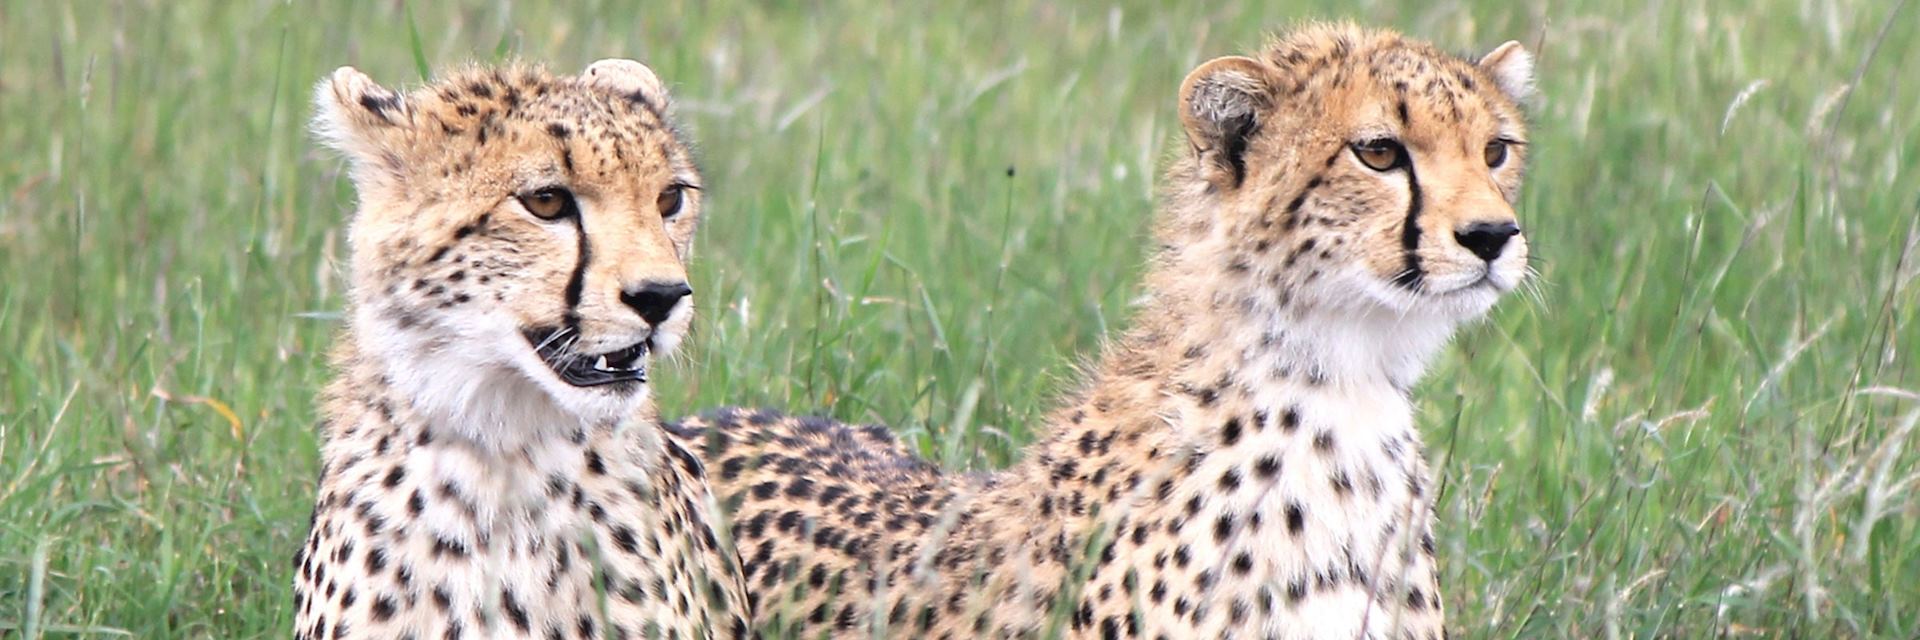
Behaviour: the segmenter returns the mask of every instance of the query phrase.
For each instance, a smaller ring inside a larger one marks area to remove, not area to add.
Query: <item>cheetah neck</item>
[[[395,399],[443,435],[456,437],[493,455],[507,455],[586,428],[589,423],[598,421],[568,410],[524,372],[527,367],[512,360],[533,358],[512,333],[477,327],[434,326],[397,322],[378,304],[357,304],[350,329],[355,357],[374,368],[380,385],[392,388]],[[504,343],[506,348],[488,348]]]
[[[1391,482],[1405,488],[1422,474],[1410,392],[1431,356],[1446,343],[1453,329],[1448,323],[1379,313],[1353,313],[1350,307],[1317,308],[1297,303],[1283,310],[1261,305],[1208,304],[1201,301],[1237,299],[1219,292],[1189,287],[1183,293],[1150,298],[1139,312],[1140,324],[1110,346],[1085,393],[1054,416],[1053,429],[1022,462],[1028,484],[1056,485],[1062,477],[1119,482],[1124,486],[1091,487],[1113,498],[1131,490],[1135,500],[1186,501],[1182,496],[1213,491],[1231,470],[1249,485],[1259,479],[1264,465],[1291,457],[1315,463],[1296,467],[1318,476],[1310,481],[1328,489],[1313,494],[1331,496],[1344,491],[1385,492]],[[1149,282],[1206,282],[1165,272],[1149,274]]]
[[[1180,311],[1210,308],[1170,299],[1143,309],[1145,321],[1110,348],[1085,395],[1056,414],[1052,430],[999,485],[988,513],[1017,514],[1026,522],[1057,522],[1040,531],[1006,520],[989,525],[1000,544],[1017,545],[1028,539],[1110,540],[1097,562],[1113,562],[1112,574],[1142,575],[1141,586],[1172,589],[1164,601],[1135,596],[1199,618],[1207,606],[1236,608],[1236,603],[1199,598],[1184,589],[1233,584],[1247,594],[1269,593],[1272,600],[1321,614],[1297,618],[1299,637],[1364,637],[1412,611],[1438,613],[1432,556],[1430,484],[1408,392],[1428,356],[1445,342],[1445,332],[1420,332],[1390,320],[1319,315],[1303,308],[1285,316],[1206,315]]]
[[[498,373],[468,372],[464,380],[442,371],[445,378],[431,384],[473,390],[480,408],[448,416],[436,410],[438,399],[423,401],[416,387],[395,382],[395,372],[405,367],[386,361],[381,353],[361,350],[359,340],[343,340],[334,360],[341,374],[329,390],[325,411],[330,428],[323,453],[329,471],[346,486],[374,485],[353,474],[402,473],[404,482],[453,500],[465,517],[457,520],[472,526],[455,537],[474,543],[493,533],[512,535],[522,526],[538,529],[563,526],[529,515],[561,511],[546,508],[554,502],[571,500],[570,479],[581,477],[590,447],[617,440],[645,451],[658,451],[659,434],[631,425],[653,423],[654,409],[649,399],[628,420],[591,422],[555,409],[550,400],[534,396],[539,390]],[[403,515],[443,524],[456,521],[410,512]],[[475,436],[490,431],[505,431],[511,438]],[[537,405],[532,408],[510,408],[513,402]]]
[[[1210,422],[1224,413],[1243,409],[1273,418],[1284,413],[1288,403],[1306,401],[1347,403],[1404,413],[1395,421],[1411,431],[1410,393],[1431,359],[1452,337],[1454,323],[1429,316],[1407,315],[1350,305],[1315,305],[1299,300],[1285,307],[1253,302],[1230,304],[1219,301],[1248,299],[1239,288],[1210,289],[1189,287],[1180,293],[1150,296],[1137,315],[1141,322],[1108,348],[1085,392],[1056,418],[1052,435],[1043,441],[1042,452],[1058,456],[1076,454],[1088,430],[1113,426],[1085,426],[1088,415],[1153,415],[1160,419],[1117,425],[1112,439],[1144,443],[1148,447],[1208,450],[1218,445],[1209,441],[1220,426]],[[1209,281],[1205,274],[1166,273],[1179,267],[1163,265],[1148,275],[1151,290],[1166,292],[1177,288],[1157,283]]]

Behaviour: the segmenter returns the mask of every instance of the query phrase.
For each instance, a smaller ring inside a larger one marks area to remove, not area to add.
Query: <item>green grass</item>
[[[1015,2],[990,11],[959,2],[849,8],[719,0],[681,7],[607,0],[566,12],[496,3],[309,2],[0,2],[0,637],[286,637],[290,619],[289,557],[305,530],[315,471],[314,398],[342,299],[343,226],[352,198],[341,164],[304,135],[310,84],[337,65],[354,64],[390,85],[418,82],[421,67],[517,56],[572,70],[599,56],[641,57],[671,83],[702,152],[711,201],[695,269],[703,310],[691,351],[663,377],[667,413],[742,403],[893,424],[929,455],[959,467],[1004,465],[1103,335],[1128,320],[1159,165],[1179,140],[1172,96],[1185,71],[1207,58],[1257,47],[1265,31],[1301,17],[1354,16],[1468,51],[1519,38],[1542,54],[1532,173],[1521,207],[1542,277],[1538,299],[1513,298],[1449,350],[1419,391],[1429,454],[1445,478],[1440,536],[1453,630],[1465,637],[1914,637],[1920,634],[1920,398],[1920,250],[1920,6],[1849,0],[1465,2],[1237,2],[1218,7]]]

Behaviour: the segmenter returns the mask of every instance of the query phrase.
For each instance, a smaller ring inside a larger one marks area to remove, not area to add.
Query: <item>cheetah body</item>
[[[1458,324],[1481,315],[1525,276],[1526,247],[1513,222],[1526,136],[1519,105],[1530,89],[1531,62],[1512,42],[1477,61],[1463,60],[1392,33],[1318,24],[1291,33],[1254,58],[1226,57],[1196,69],[1181,90],[1181,113],[1190,146],[1170,167],[1153,258],[1133,327],[1109,345],[1081,392],[1050,416],[1045,433],[1011,469],[989,474],[949,474],[915,458],[881,429],[729,409],[668,427],[673,436],[703,456],[721,500],[738,503],[730,518],[762,630],[807,637],[1025,637],[1262,638],[1440,638],[1445,629],[1431,527],[1433,494],[1409,391]]]
[[[335,378],[324,394],[322,470],[310,536],[295,558],[296,638],[457,638],[744,637],[747,614],[736,554],[716,529],[716,509],[697,460],[661,435],[646,380],[649,358],[670,351],[686,330],[691,310],[684,268],[698,216],[697,173],[666,112],[666,94],[653,72],[633,61],[606,60],[574,78],[525,67],[468,70],[403,96],[346,67],[318,87],[318,135],[346,156],[361,202],[349,231],[352,248],[348,324],[334,351]]]

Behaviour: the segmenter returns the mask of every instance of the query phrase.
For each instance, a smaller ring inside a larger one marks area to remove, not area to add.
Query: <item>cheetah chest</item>
[[[1333,389],[1295,389],[1231,406],[1195,409],[1180,421],[1192,425],[1219,425],[1210,444],[1196,447],[1174,472],[1165,499],[1141,499],[1120,529],[1116,543],[1119,566],[1135,576],[1126,607],[1143,614],[1138,621],[1118,620],[1116,625],[1147,624],[1147,638],[1157,634],[1289,638],[1350,638],[1394,634],[1438,607],[1433,585],[1426,472],[1407,400],[1397,392],[1366,393]]]

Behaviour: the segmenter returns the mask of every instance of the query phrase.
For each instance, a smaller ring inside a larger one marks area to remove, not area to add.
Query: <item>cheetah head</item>
[[[1276,306],[1379,309],[1394,317],[1430,317],[1451,325],[1484,314],[1502,294],[1517,287],[1528,272],[1528,247],[1514,214],[1528,148],[1522,107],[1533,93],[1532,56],[1512,41],[1473,61],[1394,34],[1342,25],[1316,25],[1301,29],[1270,46],[1258,57],[1224,57],[1202,64],[1185,79],[1180,94],[1181,117],[1192,148],[1176,167],[1174,189],[1188,199],[1204,203],[1171,222],[1174,233],[1205,234],[1234,261],[1228,266],[1277,297]]]
[[[415,404],[450,422],[472,424],[483,438],[488,429],[550,418],[525,415],[528,406],[550,408],[595,422],[634,411],[646,394],[650,359],[672,352],[689,328],[693,304],[685,266],[701,211],[700,182],[687,145],[667,118],[667,94],[651,69],[630,60],[601,60],[577,76],[557,76],[526,67],[466,70],[404,95],[383,88],[355,69],[341,68],[317,86],[317,135],[348,158],[360,206],[350,226],[355,338],[363,350],[378,353],[395,384],[412,392]]]

